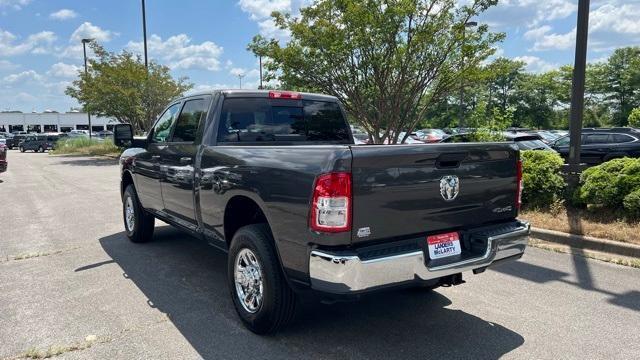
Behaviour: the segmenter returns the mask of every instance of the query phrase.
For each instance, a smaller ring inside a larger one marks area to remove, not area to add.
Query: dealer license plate
[[[429,254],[430,259],[438,259],[461,254],[461,248],[460,243],[459,236],[458,232],[450,232],[446,233],[428,236],[427,239]]]

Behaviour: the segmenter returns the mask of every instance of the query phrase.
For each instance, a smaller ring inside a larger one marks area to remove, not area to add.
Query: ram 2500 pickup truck
[[[521,163],[514,143],[487,143],[400,145],[355,145],[342,106],[334,96],[281,91],[227,90],[187,96],[171,102],[155,122],[146,139],[134,138],[130,124],[116,125],[114,137],[116,144],[129,148],[120,157],[124,226],[131,242],[151,241],[156,217],[228,252],[228,283],[235,307],[243,323],[255,333],[273,332],[292,318],[297,297],[302,293],[320,295],[334,301],[382,289],[410,285],[431,287],[461,284],[463,271],[481,272],[496,263],[518,259],[524,254],[530,225],[517,219],[521,189]]]

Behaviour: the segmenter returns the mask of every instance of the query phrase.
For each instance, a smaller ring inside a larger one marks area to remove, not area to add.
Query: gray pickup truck
[[[480,273],[495,264],[520,258],[525,251],[530,225],[517,219],[521,189],[521,163],[514,143],[489,143],[398,145],[355,145],[342,106],[333,96],[281,91],[227,90],[187,96],[171,102],[144,139],[134,138],[130,124],[116,125],[114,137],[116,144],[127,148],[120,158],[124,224],[127,236],[134,242],[151,241],[156,217],[228,252],[228,283],[237,313],[248,328],[257,333],[273,332],[292,319],[297,297],[303,294],[319,295],[333,301],[391,287],[410,285],[432,287],[462,284],[462,272]]]

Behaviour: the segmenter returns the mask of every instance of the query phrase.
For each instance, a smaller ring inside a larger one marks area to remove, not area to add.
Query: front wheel
[[[25,150],[24,147],[20,146],[19,148],[20,152],[23,152],[24,154]]]
[[[145,211],[142,207],[137,197],[137,194],[133,185],[128,185],[125,190],[123,196],[123,215],[125,228],[127,236],[131,241],[136,243],[147,242],[152,240],[154,230],[155,220],[154,216]]]
[[[229,250],[228,263],[228,281],[229,287],[236,311],[247,328],[253,332],[259,334],[273,333],[292,320],[295,311],[296,299],[295,294],[288,285],[281,268],[274,246],[273,238],[267,225],[263,224],[254,224],[240,228],[234,236]]]
[[[44,148],[41,146],[38,147],[38,152],[44,153]]]

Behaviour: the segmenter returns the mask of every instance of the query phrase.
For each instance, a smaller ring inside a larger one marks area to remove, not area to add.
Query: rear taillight
[[[522,177],[522,160],[518,160],[517,163],[516,168],[517,194],[516,207],[519,211],[520,207],[521,209],[522,201],[523,182]]]
[[[322,232],[341,232],[350,231],[351,225],[352,189],[351,173],[343,172],[332,172],[334,173],[323,174],[318,176],[315,182],[309,220],[309,225],[312,230]]]
[[[298,100],[302,99],[302,94],[296,92],[286,91],[270,91],[269,94],[269,98],[276,99],[293,99]]]

